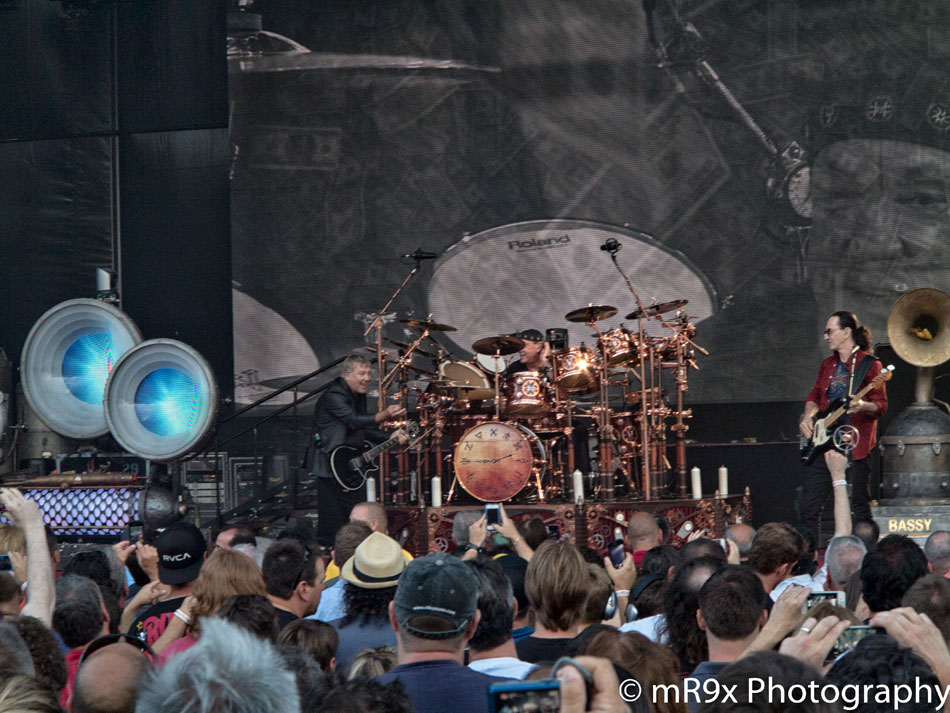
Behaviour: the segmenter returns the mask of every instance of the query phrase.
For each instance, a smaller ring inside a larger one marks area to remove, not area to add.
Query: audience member
[[[860,571],[864,600],[872,613],[883,612],[900,606],[902,598],[914,582],[928,573],[927,562],[923,552],[915,542],[906,536],[893,534],[881,539],[875,548],[869,550],[863,559]]]
[[[586,655],[606,658],[627,671],[634,672],[644,691],[653,691],[655,686],[677,686],[680,682],[677,659],[668,647],[655,643],[638,633],[621,633],[615,630],[610,630],[596,634],[586,649]],[[683,701],[656,695],[645,696],[651,705],[652,713],[685,713],[687,707]]]
[[[0,621],[0,671],[4,671],[34,676],[35,672],[33,660],[29,649],[19,632],[13,621]]]
[[[34,676],[38,683],[55,695],[59,694],[67,683],[67,672],[64,655],[59,642],[53,632],[39,620],[30,616],[21,615],[11,620],[31,654],[34,670]]]
[[[635,566],[639,567],[644,556],[647,551],[662,544],[664,539],[662,531],[658,525],[655,516],[650,513],[641,511],[631,513],[628,523],[628,545],[633,554]]]
[[[318,665],[309,653],[293,645],[278,645],[275,649],[285,666],[295,677],[297,690],[302,707],[308,710],[314,701],[319,700],[324,684],[324,675]]]
[[[920,614],[925,614],[938,628],[950,646],[950,582],[945,577],[935,574],[929,574],[917,580],[907,591],[904,595],[901,602],[901,607],[910,607]]]
[[[325,695],[314,713],[415,713],[408,696],[398,684],[384,685],[376,681],[364,678],[350,679],[339,686],[332,689]]]
[[[65,659],[67,670],[67,682],[60,696],[60,703],[64,709],[72,693],[73,684],[83,649],[89,642],[98,637],[109,633],[108,616],[104,606],[100,589],[92,580],[76,575],[65,575],[57,581],[55,589],[56,603],[53,618],[53,626],[68,650]]]
[[[469,528],[482,517],[482,511],[478,510],[464,510],[457,513],[453,519],[453,525],[452,529],[453,537],[456,546],[453,555],[460,557],[468,550],[470,544],[469,533]]]
[[[276,644],[279,635],[278,612],[267,596],[256,594],[239,594],[226,598],[216,616],[239,627],[272,644]]]
[[[345,670],[357,653],[363,649],[383,645],[396,645],[396,635],[389,623],[388,608],[396,592],[396,586],[407,563],[399,545],[394,539],[380,532],[374,532],[356,548],[355,554],[342,566],[341,575],[348,584],[343,594],[344,616],[331,622],[339,634],[339,642],[336,655],[338,668]]]
[[[469,643],[469,668],[480,672],[505,678],[522,679],[534,669],[534,665],[521,661],[518,657],[512,635],[513,622],[517,608],[510,581],[498,563],[491,560],[472,560],[464,563],[472,570],[478,585],[477,607],[481,614],[481,619]]]
[[[928,567],[929,571],[936,575],[947,578],[950,577],[950,531],[942,530],[938,530],[930,534],[925,542],[923,550],[928,563]]]
[[[655,513],[655,519],[661,532],[661,538],[660,545],[666,545],[670,544],[670,538],[672,533],[672,529],[669,522],[665,516],[660,513]]]
[[[659,641],[669,646],[678,659],[680,673],[689,674],[703,661],[709,658],[705,633],[699,627],[696,613],[699,607],[699,592],[709,577],[726,565],[718,558],[699,557],[682,564],[674,574],[673,580],[669,583],[663,617],[657,628]]]
[[[618,597],[613,584],[603,565],[588,563],[588,591],[585,604],[582,608],[581,618],[579,625],[581,630],[592,624],[607,622],[616,626],[621,623],[622,613],[618,604]]]
[[[229,549],[218,548],[206,559],[193,586],[193,594],[184,601],[181,607],[169,621],[164,632],[153,646],[163,665],[171,658],[192,647],[200,637],[205,620],[214,616],[229,597],[239,594],[267,595],[261,571],[251,559],[244,555]]]
[[[350,513],[349,522],[362,522],[368,525],[372,531],[388,535],[388,517],[384,507],[379,503],[372,500],[354,505]],[[334,560],[327,568],[326,579],[330,579],[339,576],[339,570]],[[409,552],[403,549],[403,555],[408,562],[414,558]]]
[[[759,578],[750,568],[734,565],[729,565],[711,575],[705,582],[699,592],[698,598],[697,623],[706,635],[708,657],[693,670],[689,677],[702,682],[715,677],[721,669],[741,656],[753,641],[767,621],[768,615],[765,608],[766,593]]]
[[[22,615],[35,617],[52,628],[53,613],[56,599],[54,571],[59,559],[55,538],[44,524],[42,513],[34,501],[26,499],[18,489],[10,487],[0,488],[0,504],[5,510],[5,515],[21,533],[25,541],[26,562],[25,566],[26,578],[18,583],[26,587],[26,602],[21,611]],[[8,550],[14,570],[22,569],[22,550]]]
[[[146,677],[141,684],[135,713],[180,713],[184,711],[214,711],[218,713],[299,713],[300,706],[295,677],[286,667],[273,646],[227,622],[210,618],[203,624],[200,640],[190,649],[173,658],[160,670]],[[210,569],[213,562],[224,562],[219,556],[230,554],[253,565],[246,556],[220,548],[206,562]],[[200,576],[196,586],[196,598],[202,583]],[[263,595],[263,582],[261,578],[260,588]]]
[[[398,661],[396,648],[391,646],[381,646],[362,650],[353,660],[347,671],[346,677],[349,681],[358,678],[375,678],[393,669],[397,665]]]
[[[880,538],[880,529],[876,521],[872,519],[862,519],[854,521],[851,534],[856,536],[863,541],[868,551],[875,547]]]
[[[771,594],[778,584],[787,578],[798,561],[801,554],[805,552],[806,544],[800,533],[788,523],[772,522],[764,525],[757,531],[749,551],[748,564],[759,578],[766,592]]]
[[[817,670],[798,659],[788,655],[764,650],[743,658],[724,667],[715,678],[721,687],[728,686],[734,693],[732,697],[718,696],[698,708],[704,713],[735,713],[739,711],[762,713],[835,713],[839,710],[838,703],[824,703],[819,696],[806,696],[792,704],[785,696],[757,694],[749,683],[751,679],[765,680],[775,686],[776,691],[791,691],[795,685],[807,691],[809,686],[818,687],[824,682]],[[691,698],[689,703],[694,706],[696,701]]]
[[[256,539],[254,529],[248,525],[242,524],[229,524],[224,526],[214,534],[212,538],[214,545],[214,549],[230,549],[233,541],[236,536],[243,536],[245,542],[250,541],[256,546]]]
[[[517,527],[519,532],[529,547],[533,550],[537,550],[544,541],[550,538],[550,534],[542,518],[538,516],[533,516],[518,523]]]
[[[16,673],[2,672],[0,676],[0,713],[61,713],[61,708],[53,694],[46,690],[30,676]]]
[[[738,548],[741,562],[747,562],[752,542],[756,533],[756,529],[746,523],[734,523],[728,525],[724,533],[724,537],[734,542]]]
[[[660,545],[649,550],[644,554],[638,571],[643,575],[656,573],[662,575],[663,578],[670,579],[674,568],[681,562],[681,555],[680,550],[670,545]]]
[[[583,607],[586,601],[588,581],[587,566],[576,547],[567,541],[547,540],[541,545],[528,565],[526,575],[525,588],[534,618],[534,632],[516,643],[518,658],[529,663],[552,662],[559,658],[568,642],[579,633]]]
[[[338,571],[350,559],[361,542],[367,538],[373,531],[366,523],[359,521],[352,521],[343,525],[335,534],[332,560],[327,569],[334,568]],[[343,592],[347,585],[345,580],[338,576],[330,578],[325,576],[324,586],[316,613],[309,617],[323,621],[330,621],[343,617]]]
[[[318,557],[310,556],[300,541],[290,538],[280,539],[272,544],[264,555],[262,566],[262,572],[270,601],[277,610],[279,626],[281,629],[297,619],[314,614],[317,610],[323,587],[324,573],[323,561]]]
[[[480,713],[488,711],[487,685],[499,679],[462,666],[465,646],[476,630],[480,617],[477,607],[478,584],[472,571],[458,559],[447,554],[435,553],[415,560],[408,565],[399,582],[395,598],[389,608],[390,623],[397,634],[398,666],[376,680],[386,684],[397,681],[403,684],[410,699],[415,713]],[[575,549],[578,572],[583,572],[583,563]],[[529,598],[531,575],[533,561],[529,568]],[[546,545],[541,546],[538,555],[545,550]],[[577,606],[584,602],[578,597]]]
[[[12,574],[8,572],[0,572],[0,618],[9,616],[14,618],[18,615],[20,607],[23,601],[22,590]]]
[[[860,570],[861,564],[867,551],[866,545],[861,539],[853,535],[835,536],[829,541],[825,555],[824,567],[826,574],[823,590],[828,591],[843,591],[852,575]],[[817,587],[814,591],[818,591]]]
[[[207,541],[198,528],[189,523],[179,522],[168,527],[157,538],[155,548],[158,561],[157,580],[141,588],[127,605],[122,617],[122,630],[135,635],[150,646],[154,646],[165,630],[175,611],[181,607],[186,597],[192,593],[207,552]]]
[[[324,673],[333,673],[336,669],[336,653],[339,641],[339,636],[335,628],[326,622],[309,619],[299,619],[284,627],[280,632],[277,643],[281,645],[290,645],[298,647],[309,654]]]
[[[84,659],[78,669],[75,680],[73,696],[70,709],[70,713],[134,713],[139,682],[144,674],[151,669],[152,663],[143,650],[127,643],[113,643],[95,651]]]
[[[100,587],[104,605],[109,616],[110,633],[118,633],[122,614],[122,599],[124,595],[124,582],[122,587],[117,590],[108,556],[104,550],[97,549],[80,552],[73,556],[63,570],[63,574],[74,574],[89,578]]]
[[[685,564],[690,561],[702,557],[706,557],[716,559],[722,567],[729,564],[727,553],[719,543],[714,540],[704,537],[698,537],[688,541],[682,546],[680,553],[680,565]]]

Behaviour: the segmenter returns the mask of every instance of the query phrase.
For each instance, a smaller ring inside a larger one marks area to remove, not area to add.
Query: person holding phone
[[[483,552],[494,551],[498,548],[510,546],[516,554],[525,560],[530,561],[535,551],[525,541],[519,532],[517,526],[507,514],[501,503],[486,503],[484,514],[469,527],[469,540],[461,559],[473,559]],[[500,535],[504,542],[494,541],[488,535]],[[489,516],[493,522],[489,524]]]

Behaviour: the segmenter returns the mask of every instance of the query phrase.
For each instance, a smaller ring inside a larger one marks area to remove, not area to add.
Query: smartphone
[[[880,627],[865,625],[851,626],[840,634],[836,642],[829,653],[829,657],[836,657],[846,652],[851,650],[866,636],[871,635],[884,630]]]
[[[547,529],[549,538],[552,539],[559,540],[561,536],[561,533],[559,525],[555,523],[547,525]]]
[[[142,535],[144,531],[144,523],[137,521],[130,521],[127,526],[125,533],[124,539],[128,540],[130,543],[134,544],[138,543],[139,539]]]
[[[0,572],[8,572],[12,571],[12,563],[9,554],[0,554]]]
[[[686,520],[679,528],[676,533],[677,537],[684,539],[691,534],[695,527],[694,523],[690,520]]]
[[[486,503],[484,508],[486,523],[488,526],[500,524],[501,520],[500,515],[500,505],[497,503]]]
[[[719,538],[715,540],[720,546],[721,546],[724,551],[728,553],[728,549],[725,538]]]
[[[623,565],[625,557],[624,542],[622,539],[617,539],[608,544],[607,551],[614,568],[619,568]]]
[[[803,613],[806,612],[814,606],[826,601],[834,605],[844,608],[846,604],[846,596],[844,591],[818,591],[809,593],[803,608]]]
[[[559,679],[546,679],[537,681],[521,681],[488,685],[489,709],[490,713],[535,713],[539,711],[559,711],[561,706]]]

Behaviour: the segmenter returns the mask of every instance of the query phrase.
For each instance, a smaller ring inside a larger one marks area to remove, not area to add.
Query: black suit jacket
[[[366,394],[355,394],[342,377],[338,377],[329,386],[317,402],[314,415],[314,429],[317,436],[308,456],[308,465],[312,474],[318,477],[333,477],[329,464],[329,454],[336,448],[344,444],[359,447],[366,440],[385,440],[388,434],[376,428],[375,414],[367,414]]]

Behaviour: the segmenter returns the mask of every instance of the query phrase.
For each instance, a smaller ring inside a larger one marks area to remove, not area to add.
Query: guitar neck
[[[386,441],[373,447],[367,451],[361,456],[364,462],[369,462],[398,443],[399,437],[395,435]],[[407,427],[407,432],[410,437],[414,435],[416,431],[416,426],[414,422]]]
[[[837,421],[840,416],[844,414],[846,406],[842,405],[829,414],[825,419],[826,427],[831,424]],[[851,401],[859,400],[878,385],[877,380],[870,382],[858,392],[851,397]]]

